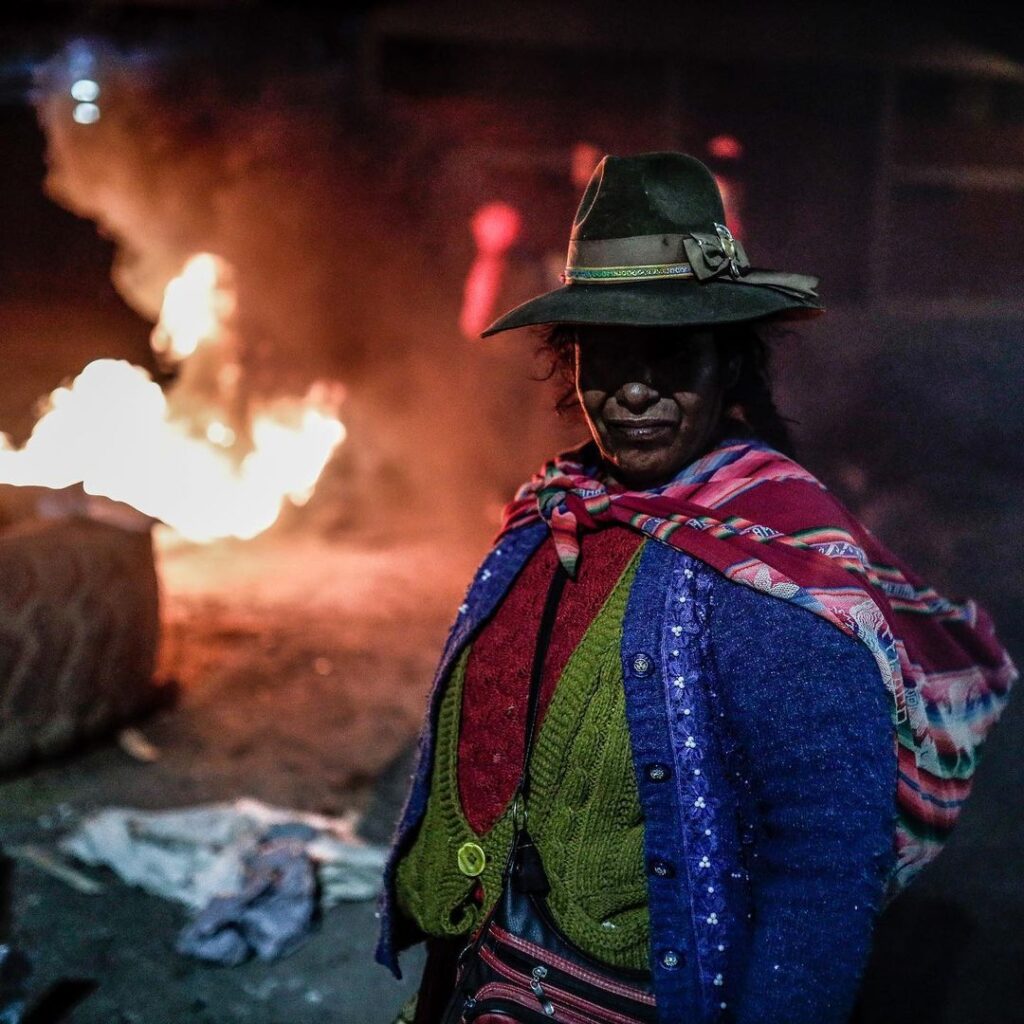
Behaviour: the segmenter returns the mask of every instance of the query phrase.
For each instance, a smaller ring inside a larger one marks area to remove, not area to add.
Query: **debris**
[[[182,812],[149,813],[118,809],[103,810],[87,817],[74,832],[61,843],[62,851],[88,864],[108,866],[124,881],[159,896],[180,902],[198,911],[217,893],[237,889],[241,880],[239,849],[235,847],[251,836],[244,819],[228,820],[224,815],[225,808],[215,807]]]
[[[318,866],[318,876],[321,892],[321,905],[325,910],[342,902],[360,902],[374,899],[380,890],[386,851],[383,847],[372,845],[358,845],[342,841],[327,835],[321,835],[307,844],[307,852]]]
[[[60,845],[63,851],[87,863],[109,866],[125,881],[200,912],[179,938],[179,951],[224,964],[238,964],[252,955],[268,960],[291,951],[311,928],[317,911],[344,901],[370,900],[379,892],[386,853],[384,847],[367,845],[355,836],[355,817],[333,818],[272,807],[251,799],[170,811],[148,812],[111,808],[92,814]]]
[[[372,899],[379,890],[386,850],[365,844],[356,836],[354,816],[336,818],[273,807],[245,797],[232,803],[203,805],[192,808],[153,812],[116,808],[105,809],[88,816],[61,845],[62,851],[89,864],[108,866],[127,882],[196,910],[205,907],[214,896],[240,891],[243,883],[243,861],[266,838],[301,837],[329,893],[325,906],[344,900]]]
[[[217,897],[179,934],[177,952],[233,967],[253,955],[266,962],[293,952],[311,930],[316,910],[316,869],[299,839],[275,839],[264,844],[246,861],[244,886],[237,895]]]
[[[123,751],[135,760],[145,763],[153,763],[160,759],[160,751],[138,728],[128,727],[119,732],[117,738],[118,744]]]
[[[104,890],[103,885],[74,868],[56,856],[54,852],[44,847],[33,844],[26,844],[7,848],[6,852],[16,859],[32,865],[68,885],[80,893],[87,895],[100,895]]]
[[[321,656],[314,659],[313,666],[314,672],[320,676],[329,676],[334,670],[334,664],[330,659]]]

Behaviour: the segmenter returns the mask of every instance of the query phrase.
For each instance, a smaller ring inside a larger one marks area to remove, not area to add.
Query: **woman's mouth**
[[[634,419],[632,420],[606,420],[606,426],[620,438],[633,442],[661,442],[673,436],[678,428],[678,424],[674,421],[663,419]]]

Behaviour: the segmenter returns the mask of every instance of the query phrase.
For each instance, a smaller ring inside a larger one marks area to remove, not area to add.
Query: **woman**
[[[726,230],[720,194],[707,168],[689,156],[665,153],[602,160],[583,196],[572,233],[564,287],[519,306],[485,333],[551,323],[550,345],[570,366],[592,442],[549,463],[510,503],[500,537],[472,583],[444,651],[421,740],[420,760],[387,871],[378,959],[397,973],[396,950],[426,937],[429,953],[414,1020],[426,1024],[448,1019],[506,1020],[656,1019],[664,1023],[719,1021],[836,1024],[849,1018],[879,907],[939,850],[966,798],[980,740],[1004,704],[1014,671],[982,611],[942,599],[907,572],[815,479],[787,456],[788,438],[767,389],[763,344],[753,325],[820,312],[813,277],[751,269],[741,244]],[[488,934],[516,929],[506,908],[516,886],[540,896],[559,948],[601,992],[633,993],[636,1015],[561,998],[545,965],[519,981],[510,972],[489,988],[507,995],[481,1017],[481,948]],[[523,848],[536,854],[540,882],[524,885]]]

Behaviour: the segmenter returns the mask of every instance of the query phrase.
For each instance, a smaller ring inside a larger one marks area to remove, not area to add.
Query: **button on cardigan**
[[[645,856],[673,868],[648,875],[652,967],[660,1021],[813,1024],[842,1024],[850,1014],[888,872],[893,862],[895,751],[886,693],[869,652],[822,619],[779,599],[733,583],[684,553],[656,542],[645,544],[628,602],[621,651],[630,741],[645,826]],[[478,572],[445,647],[420,744],[420,759],[386,873],[378,959],[398,974],[396,951],[422,938],[393,908],[394,870],[421,822],[428,792],[438,700],[454,660],[493,611],[528,557],[546,535],[546,526],[537,523],[505,535]]]

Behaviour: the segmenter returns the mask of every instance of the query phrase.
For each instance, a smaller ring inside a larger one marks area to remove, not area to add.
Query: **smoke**
[[[342,414],[350,435],[309,510],[325,530],[372,524],[384,529],[399,514],[429,527],[464,531],[476,543],[495,527],[495,510],[539,460],[580,432],[552,419],[550,391],[528,379],[533,368],[526,338],[468,343],[458,328],[464,279],[476,256],[469,224],[482,202],[510,202],[522,212],[527,236],[496,312],[551,283],[552,245],[536,243],[535,224],[556,224],[563,238],[576,196],[568,144],[563,168],[550,167],[545,190],[516,165],[490,177],[482,161],[466,157],[496,142],[555,153],[555,111],[587,128],[612,151],[667,146],[637,119],[636,134],[610,114],[600,123],[587,88],[575,100],[564,90],[541,95],[492,119],[499,101],[367,105],[355,101],[357,74],[347,57],[272,46],[265,33],[255,51],[236,56],[222,33],[197,44],[179,36],[158,48],[132,49],[94,42],[73,44],[40,71],[37,106],[49,147],[48,191],[59,203],[92,220],[118,244],[112,278],[130,306],[155,321],[164,287],[193,252],[214,252],[236,269],[238,337],[251,386],[267,394],[300,393],[317,377],[338,378],[348,390]],[[1024,481],[1018,321],[950,319],[928,322],[868,316],[856,302],[872,254],[859,206],[868,190],[871,120],[858,93],[837,80],[826,104],[829,126],[842,122],[854,155],[837,159],[838,132],[823,130],[818,110],[779,102],[766,120],[743,97],[741,125],[750,153],[745,182],[755,254],[773,266],[821,271],[825,298],[847,306],[780,344],[779,405],[795,419],[799,453],[892,548],[950,593],[970,592],[989,606],[1011,635],[1020,629],[1016,598],[1024,555],[1016,539]],[[70,87],[85,76],[98,82],[98,121],[77,124]],[[687,148],[699,154],[698,118],[686,114]],[[784,78],[761,85],[788,97]],[[855,103],[842,118],[828,105]],[[797,161],[791,139],[802,139]]]
[[[409,162],[432,125],[406,130],[369,123],[352,113],[350,70],[340,59],[308,67],[267,46],[274,60],[246,53],[243,63],[211,59],[179,39],[174,46],[133,50],[94,40],[72,42],[37,75],[36,107],[47,141],[47,192],[58,202],[91,221],[117,245],[112,280],[128,305],[155,323],[166,285],[196,252],[210,252],[234,267],[236,348],[255,396],[302,394],[315,379],[342,381],[347,395],[341,411],[349,435],[305,517],[326,530],[416,518],[424,527],[459,526],[480,540],[494,530],[494,508],[554,443],[548,393],[530,380],[530,353],[521,344],[485,347],[461,338],[458,325],[462,278],[473,257],[468,218],[452,219],[447,209],[423,208],[423,187],[439,169],[423,165],[410,176]]]

